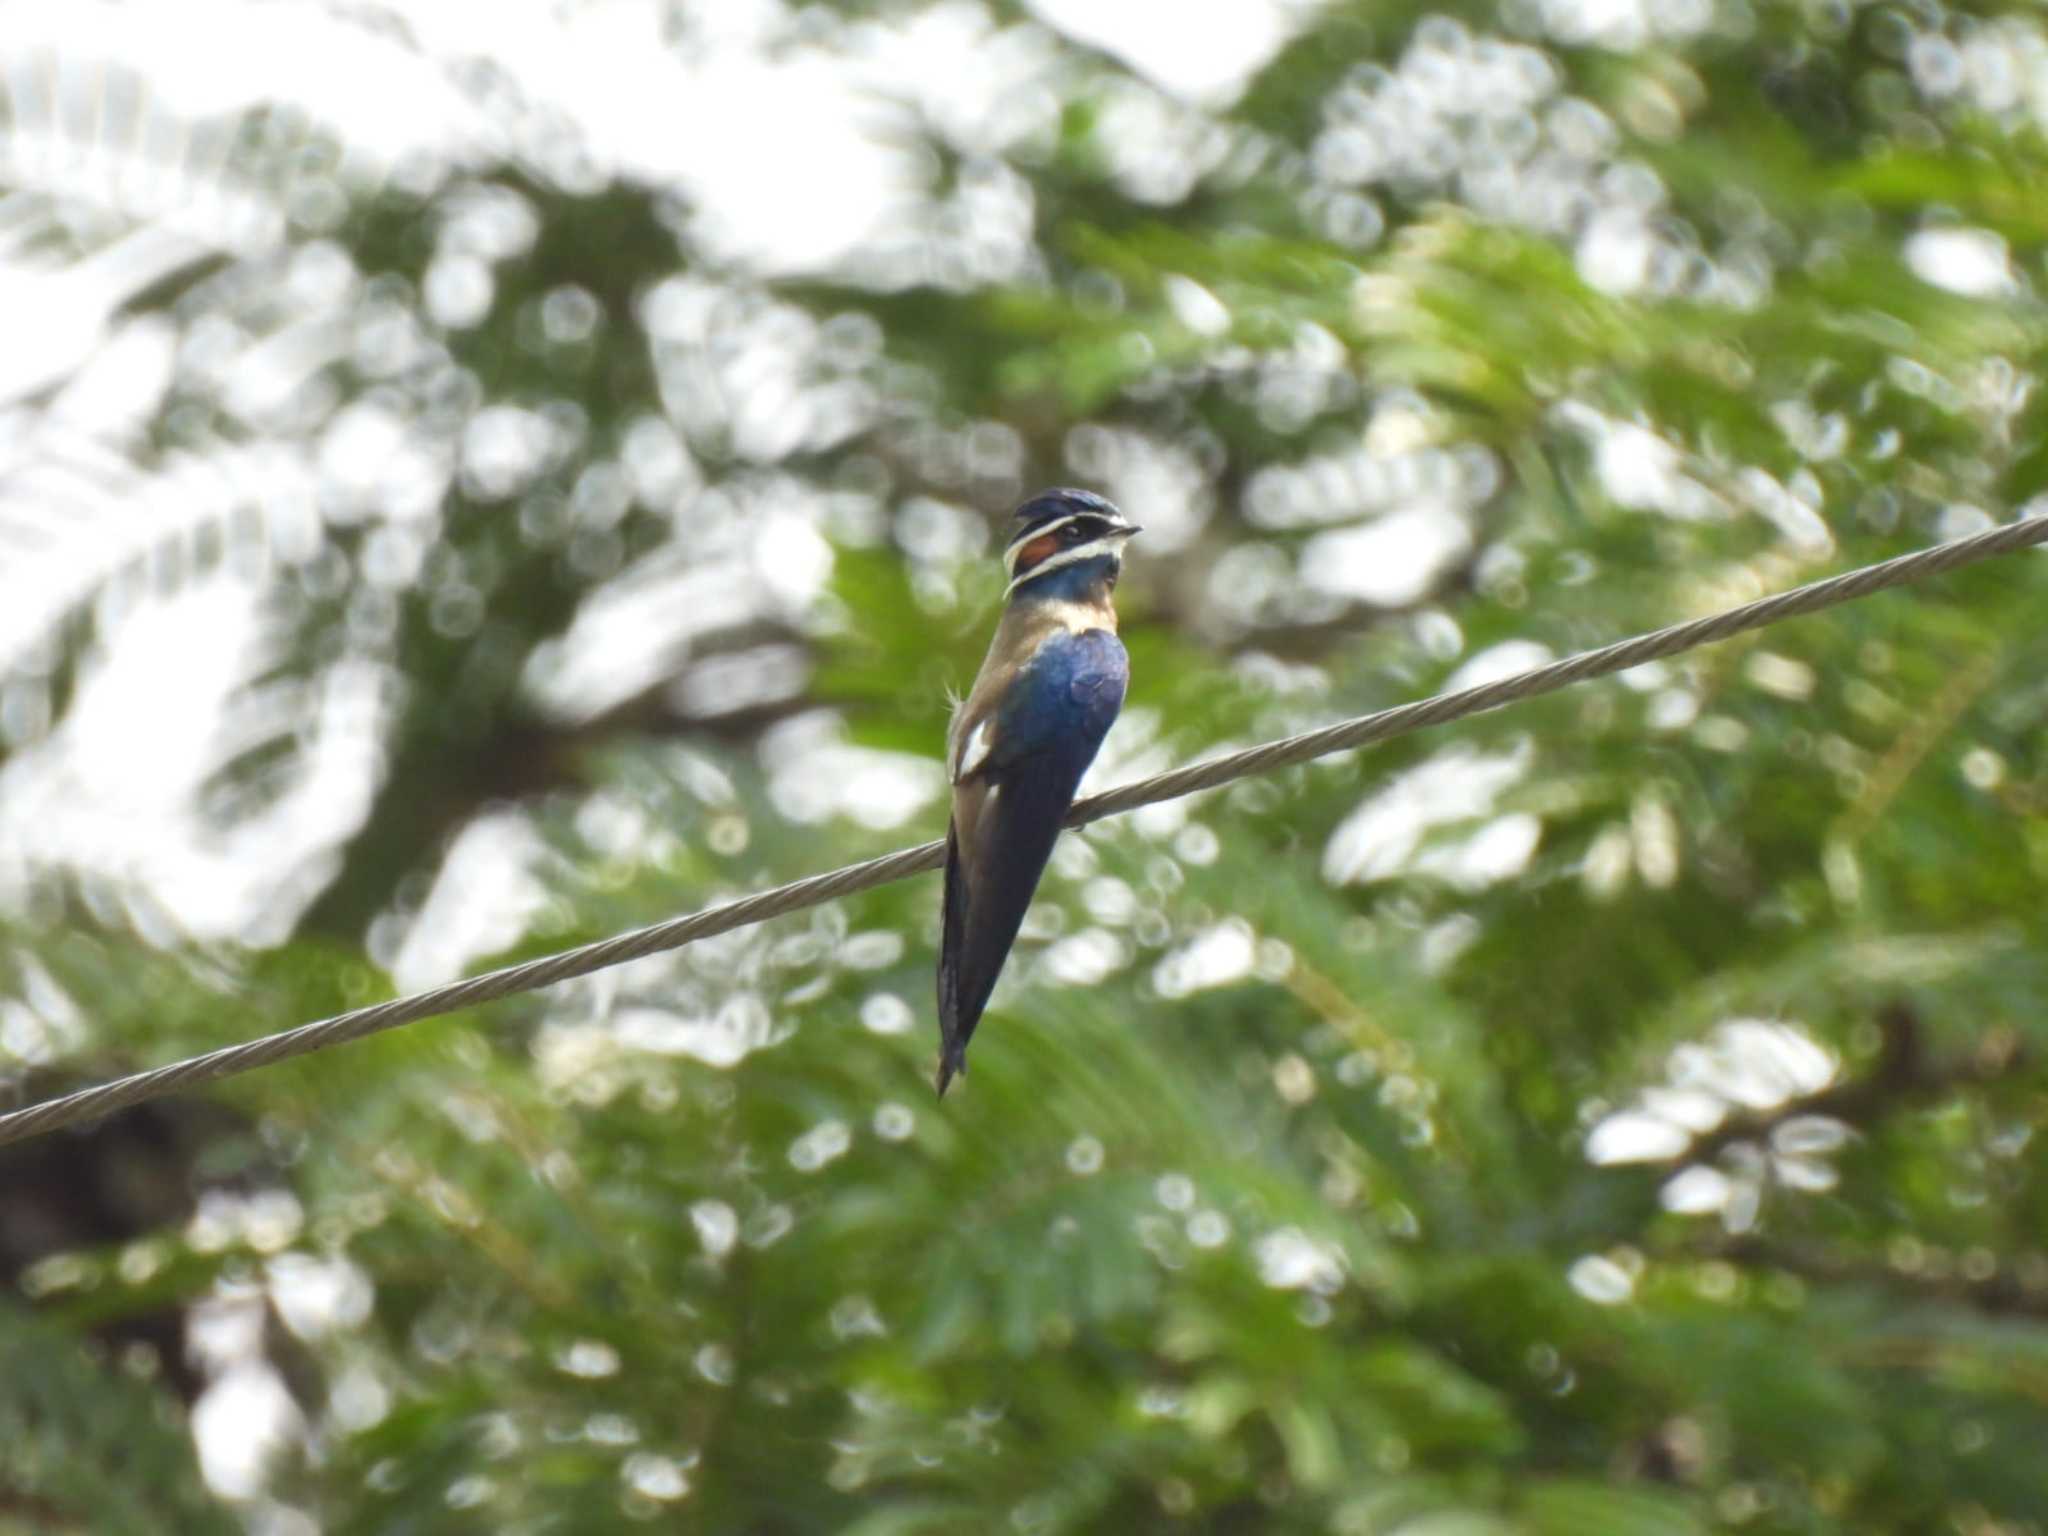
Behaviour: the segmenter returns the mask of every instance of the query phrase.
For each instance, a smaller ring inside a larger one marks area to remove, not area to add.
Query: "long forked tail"
[[[960,971],[965,951],[967,908],[966,880],[959,861],[957,824],[949,824],[944,881],[941,954],[937,974],[937,1012],[941,1036],[941,1055],[936,1077],[936,1094],[942,1098],[955,1075],[964,1074],[967,1044],[972,1032],[973,1020],[962,1022],[962,995]]]
[[[1053,848],[1080,774],[1080,763],[1067,763],[1070,773],[1039,763],[1031,770],[988,785],[963,835],[959,816],[949,831],[942,947],[938,983],[942,1059],[937,1081],[941,1093],[963,1066],[969,1042],[989,1002]]]
[[[964,1077],[966,1070],[966,1043],[965,1038],[942,1045],[941,1056],[936,1075],[936,1093],[942,1099],[956,1074]]]

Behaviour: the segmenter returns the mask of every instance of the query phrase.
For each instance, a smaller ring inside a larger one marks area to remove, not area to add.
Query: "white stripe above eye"
[[[1020,586],[1057,570],[1107,555],[1116,557],[1124,532],[1120,531],[1056,553],[1042,561],[1021,575],[1014,575],[1005,593],[1006,597],[1016,591]]]
[[[1013,536],[1009,548],[1014,549],[1047,533],[1055,531],[1081,518],[1095,518],[1106,521],[1102,514],[1084,511],[1069,514],[1030,526]]]

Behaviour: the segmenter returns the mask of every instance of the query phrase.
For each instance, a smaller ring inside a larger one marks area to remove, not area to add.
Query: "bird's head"
[[[1120,573],[1123,542],[1142,530],[1105,498],[1085,490],[1057,489],[1044,492],[1023,503],[1013,516],[1011,536],[1004,551],[1010,598],[1061,598],[1069,600],[1106,600]]]

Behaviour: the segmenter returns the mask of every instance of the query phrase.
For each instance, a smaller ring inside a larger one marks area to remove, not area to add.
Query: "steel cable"
[[[1981,561],[2048,541],[2048,517],[2034,517],[1831,577],[1718,613],[1574,655],[1496,681],[1369,714],[1166,772],[1077,802],[1066,820],[1072,827],[1491,710]],[[392,1028],[551,985],[939,867],[945,844],[932,841],[559,953],[334,1016],[118,1079],[0,1115],[0,1146],[42,1134],[176,1091],[208,1083]]]

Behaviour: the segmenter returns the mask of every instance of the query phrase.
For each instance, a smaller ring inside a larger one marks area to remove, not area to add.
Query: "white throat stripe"
[[[1033,527],[1015,537],[1005,551],[1004,558],[1006,569],[1014,578],[1016,560],[1023,550],[1038,539],[1058,531],[1078,521],[1093,520],[1109,525],[1110,531],[1097,540],[1091,541],[1091,545],[1114,540],[1125,533],[1113,519],[1100,512],[1082,511],[1064,516]]]
[[[1120,531],[1056,553],[1020,575],[1014,575],[1006,591],[1006,597],[1022,585],[1060,569],[1109,555],[1113,558],[1117,555],[1122,536]]]
[[[1071,514],[1033,527],[1018,535],[1005,550],[1004,560],[1007,571],[1014,577],[1016,559],[1026,547],[1039,538],[1055,532],[1076,521],[1078,517],[1093,514]]]

